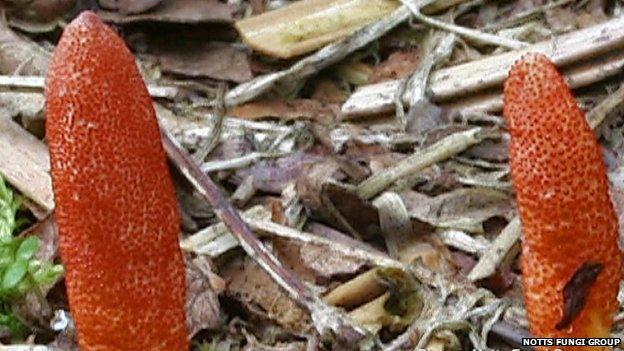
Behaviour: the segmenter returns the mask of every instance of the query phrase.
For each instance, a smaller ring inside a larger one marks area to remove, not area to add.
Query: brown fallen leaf
[[[303,333],[312,331],[309,315],[294,303],[273,280],[267,273],[248,257],[240,259],[235,259],[227,263],[220,271],[222,277],[228,282],[226,294],[238,300],[252,313],[261,318],[271,320],[288,330]]]
[[[45,74],[51,54],[35,43],[18,35],[12,30],[8,26],[4,20],[0,20],[0,47],[3,47],[0,51],[0,74],[11,75],[35,75],[40,76]]]
[[[240,83],[248,80],[252,78],[252,73],[246,53],[227,43],[217,42],[207,42],[192,40],[180,41],[158,41],[150,44],[148,51],[158,60],[163,71],[165,72],[194,77],[206,77],[221,80],[226,80]]]
[[[119,13],[124,15],[133,14],[138,14],[146,11],[155,7],[160,4],[163,0],[98,0],[99,4],[105,9],[118,11]]]
[[[418,67],[420,63],[420,53],[415,49],[411,48],[409,49],[398,50],[389,55],[387,59],[374,67],[371,79],[371,83],[375,83],[403,78],[407,77],[413,73]]]
[[[127,16],[117,12],[105,11],[97,12],[104,21],[122,24],[140,22],[159,22],[182,23],[229,23],[233,22],[233,15],[236,10],[235,7],[218,0],[177,0],[173,1],[166,1],[160,6],[153,11],[146,13]]]
[[[343,186],[342,184],[331,182],[327,182],[322,186],[321,196],[324,200],[325,208],[329,207],[335,209],[332,213],[335,221],[339,221],[339,228],[348,225],[353,230],[362,238],[368,238],[375,237],[381,234],[378,211],[371,203],[361,198],[356,194]]]
[[[610,5],[606,4],[604,0],[589,0],[586,5],[584,10],[577,11],[577,15],[576,22],[579,28],[583,28],[595,25],[603,22],[608,20],[609,16],[605,13],[605,9]]]
[[[514,287],[514,283],[518,280],[518,274],[514,272],[511,265],[505,265],[496,270],[494,274],[478,282],[479,286],[482,286],[490,290],[499,296],[507,292]],[[458,270],[458,274],[462,276],[462,279],[465,279],[477,263],[475,257],[461,251],[456,251],[451,253],[452,261]]]
[[[499,216],[509,220],[514,212],[513,199],[507,194],[496,190],[481,188],[462,188],[434,197],[428,196],[411,190],[405,191],[400,194],[411,217],[438,227],[458,229],[474,233],[483,233],[483,222],[490,218]]]
[[[277,257],[283,265],[289,269],[304,281],[312,282],[316,282],[316,273],[309,267],[305,263],[302,256],[303,252],[302,248],[303,246],[296,242],[286,239],[281,239],[277,238],[272,240],[274,250]]]
[[[291,101],[275,100],[263,100],[249,103],[235,107],[229,111],[230,115],[240,118],[254,120],[271,117],[275,118],[288,120],[299,119],[307,119],[317,121],[323,123],[329,123],[333,122],[340,108],[338,104],[325,104],[317,100],[307,99],[296,99]]]
[[[311,98],[325,104],[337,104],[342,105],[346,101],[349,96],[349,92],[345,90],[340,88],[336,82],[330,80],[324,79],[316,83],[314,87],[314,91]]]
[[[288,156],[255,164],[251,167],[236,171],[236,178],[233,183],[239,183],[248,176],[252,176],[255,189],[266,192],[276,194],[280,194],[287,185],[300,177],[303,173],[307,172],[309,166],[323,161],[327,156],[326,150],[319,148],[313,148],[308,150],[296,152]]]
[[[52,190],[51,178],[49,174],[49,157],[46,145],[9,118],[0,117],[0,174],[10,183],[39,207],[40,211],[33,211],[39,218],[43,218],[47,212],[51,212],[54,207],[54,198]]]
[[[41,138],[44,136],[44,96],[39,93],[2,92],[0,94],[0,115],[17,121],[28,131]]]
[[[15,7],[12,9],[17,17],[27,20],[32,20],[42,22],[47,22],[52,21],[64,15],[74,7],[76,3],[76,0],[35,0],[31,1],[9,1]]]
[[[569,7],[556,7],[546,11],[545,16],[546,22],[555,33],[561,33],[575,29],[575,24],[577,16],[576,12],[572,8],[568,6]]]
[[[328,247],[311,244],[305,244],[300,247],[300,256],[303,263],[318,275],[325,278],[330,278],[336,275],[341,275],[352,274],[358,271],[364,266],[364,262],[353,258],[345,257],[342,253],[335,251]]]
[[[187,321],[189,328],[189,334],[191,337],[203,329],[215,329],[220,326],[220,306],[217,294],[214,290],[207,276],[211,272],[211,268],[204,257],[199,257],[193,260],[187,259],[186,266],[187,284],[188,284],[186,305]]]

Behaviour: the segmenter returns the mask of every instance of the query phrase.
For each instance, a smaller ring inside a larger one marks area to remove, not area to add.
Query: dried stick
[[[390,185],[400,178],[420,170],[465,150],[469,147],[480,142],[484,137],[482,128],[477,127],[466,131],[455,133],[447,137],[403,160],[392,167],[373,175],[358,185],[357,189],[357,193],[361,198],[369,199],[380,193]]]
[[[14,76],[0,75],[0,90],[13,89],[17,89],[23,92],[40,92],[44,89],[45,83],[45,78],[41,76]],[[154,98],[173,99],[178,96],[179,88],[167,86],[159,86],[151,84],[148,84],[148,90],[151,96]]]
[[[624,103],[624,85],[621,85],[616,91],[608,95],[607,97],[591,110],[590,110],[586,116],[589,124],[592,129],[597,130],[601,124],[605,119],[610,112],[619,107]]]
[[[340,338],[352,344],[362,340],[366,335],[366,331],[355,325],[336,310],[326,304],[309,290],[300,279],[282,265],[275,257],[259,240],[224,196],[214,182],[200,170],[191,157],[169,136],[167,132],[163,131],[163,145],[169,157],[202,196],[214,207],[214,211],[230,230],[247,254],[258,263],[287,294],[298,304],[309,311],[315,326],[320,335],[325,335],[330,331]]]
[[[466,38],[477,42],[494,45],[511,49],[520,49],[526,47],[527,44],[519,41],[483,32],[449,23],[442,21],[423,15],[420,10],[423,6],[428,4],[429,1],[400,0],[400,2],[411,10],[413,16],[418,20],[432,27],[442,29],[446,31],[460,35]]]
[[[516,243],[520,240],[521,230],[521,224],[519,218],[515,217],[502,231],[487,249],[478,262],[473,268],[467,277],[471,281],[476,281],[488,277],[494,273],[507,254]]]
[[[594,58],[607,52],[614,52],[608,62],[610,66],[618,66],[618,58],[622,59],[619,48],[624,47],[624,18],[617,18],[595,26],[566,34],[549,41],[535,44],[525,49],[510,52],[435,71],[431,74],[429,87],[433,101],[440,103],[454,98],[468,96],[487,89],[500,87],[506,76],[511,65],[526,52],[535,51],[544,53],[552,59],[558,66],[563,67],[573,63]],[[360,87],[342,107],[342,114],[346,117],[350,117],[392,111],[399,81],[392,81]],[[578,76],[583,78],[578,84],[597,80],[579,72]],[[600,67],[594,67],[590,69],[585,65],[585,73],[594,72],[599,72]],[[401,97],[405,103],[409,104],[409,91]],[[603,73],[613,72],[610,68]]]

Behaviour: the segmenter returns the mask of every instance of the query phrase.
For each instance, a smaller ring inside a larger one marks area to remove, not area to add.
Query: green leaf
[[[53,265],[49,263],[43,263],[34,259],[31,263],[31,267],[30,271],[33,279],[37,285],[44,285],[51,284],[57,281],[64,273],[64,267],[61,265]],[[36,270],[31,269],[36,265]]]
[[[24,239],[18,248],[16,254],[15,253],[16,260],[22,260],[26,261],[30,259],[35,255],[39,248],[40,244],[39,238],[35,236],[30,236]]]
[[[17,260],[10,265],[4,273],[4,275],[2,278],[1,288],[7,290],[11,289],[17,285],[23,278],[27,272],[28,266],[28,261],[22,260]]]
[[[0,273],[14,261],[14,247],[11,245],[4,245],[0,246]]]
[[[12,313],[0,313],[0,326],[4,327],[10,331],[14,339],[22,340],[26,338],[28,331],[22,322]]]

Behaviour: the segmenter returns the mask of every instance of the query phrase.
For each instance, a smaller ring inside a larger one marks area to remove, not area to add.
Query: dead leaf
[[[482,159],[487,161],[498,162],[506,162],[509,158],[508,149],[509,151],[509,140],[505,138],[500,139],[502,140],[492,140],[488,139],[484,140],[480,143],[471,147],[463,153],[466,156],[473,157]]]
[[[311,98],[324,104],[337,104],[341,105],[346,101],[349,96],[348,92],[340,88],[336,82],[325,79],[320,81],[315,85],[313,94],[312,94]]]
[[[228,281],[226,293],[242,302],[245,307],[251,312],[262,318],[271,320],[288,330],[303,333],[312,331],[309,315],[294,303],[273,280],[269,275],[247,256],[241,260],[233,260],[220,270],[222,277]]]
[[[325,104],[317,100],[305,99],[298,99],[288,101],[280,100],[263,100],[249,103],[235,107],[229,111],[231,116],[245,119],[254,120],[271,117],[275,118],[288,120],[299,119],[308,119],[317,121],[323,123],[332,123],[339,110],[339,105],[335,104]]]
[[[206,274],[212,271],[205,258],[199,257],[193,260],[186,260],[186,267],[187,282],[188,286],[187,291],[186,311],[190,338],[202,329],[215,329],[220,326],[220,306],[217,294],[214,291]]]
[[[19,234],[20,236],[24,237],[30,235],[35,235],[39,237],[40,241],[40,246],[35,257],[43,262],[52,262],[58,255],[58,247],[59,243],[58,228],[54,216],[50,215]]]
[[[575,319],[585,306],[587,297],[594,283],[603,269],[603,264],[594,262],[585,262],[574,274],[566,284],[563,290],[564,306],[563,315],[560,321],[555,326],[557,330],[563,330],[567,328],[573,323]]]
[[[253,176],[253,186],[258,190],[274,194],[280,194],[287,185],[296,180],[305,173],[311,165],[322,162],[326,157],[326,151],[319,148],[314,148],[309,150],[296,152],[288,156],[273,160],[268,160],[264,162],[256,164],[250,168],[240,170],[236,172],[236,183],[243,180],[249,175]]]
[[[37,44],[16,34],[9,28],[4,20],[0,20],[0,47],[3,47],[0,51],[0,74],[11,75],[34,75],[41,76],[45,74],[51,55]]]
[[[479,281],[479,285],[484,287],[490,290],[499,296],[500,296],[514,287],[514,283],[517,281],[518,273],[514,272],[511,265],[504,265],[504,266],[496,270],[494,274],[484,279]],[[452,260],[458,270],[458,273],[465,279],[469,274],[477,263],[476,258],[468,254],[461,251],[455,251],[451,253]]]
[[[316,282],[316,274],[312,269],[305,264],[305,261],[302,256],[304,252],[302,248],[303,246],[296,242],[286,239],[276,238],[272,240],[274,250],[277,257],[284,266],[289,268],[294,273],[304,281],[312,282]]]
[[[34,0],[32,1],[16,1],[12,3],[16,5],[16,15],[25,20],[34,20],[40,22],[49,22],[59,18],[68,13],[76,4],[76,0]]]
[[[313,217],[319,218],[325,220],[331,220],[332,216],[328,212],[324,205],[320,195],[324,183],[329,180],[334,178],[339,170],[339,164],[332,159],[328,159],[324,162],[319,162],[307,165],[296,180],[296,191],[302,203],[311,213]]]
[[[232,23],[234,14],[236,8],[224,2],[217,0],[166,0],[161,5],[153,11],[146,13],[126,16],[118,12],[104,11],[99,11],[98,14],[104,21],[111,22],[118,24],[123,24],[139,22],[159,22],[182,23]]]
[[[410,107],[407,116],[407,125],[406,130],[415,135],[423,135],[433,129],[441,125],[447,124],[449,121],[448,110],[442,108],[432,103],[425,99],[421,99]]]
[[[30,132],[39,137],[44,137],[44,94],[35,93],[1,92],[0,95],[0,115],[16,120]]]
[[[510,219],[514,211],[513,201],[509,195],[499,191],[482,188],[462,188],[435,197],[431,197],[414,191],[405,191],[400,194],[411,217],[438,227],[458,229],[474,233],[483,233],[483,222],[490,218],[498,216]]]
[[[353,258],[344,257],[342,253],[332,250],[331,247],[321,246],[310,244],[305,244],[300,247],[300,251],[299,253],[304,264],[311,269],[318,275],[326,278],[330,278],[336,275],[341,275],[352,274],[358,271],[364,266],[364,262]]]
[[[0,116],[0,173],[16,188],[46,212],[51,212],[54,207],[54,198],[51,179],[49,172],[49,156],[46,145],[41,141],[26,131],[19,125],[11,120]],[[35,214],[42,215],[40,211]]]
[[[221,80],[227,80],[239,83],[246,81],[252,78],[252,74],[246,53],[227,43],[217,42],[201,42],[189,39],[182,41],[168,41],[160,40],[150,43],[149,52],[159,61],[162,71],[192,77],[206,77]]]
[[[389,55],[387,59],[374,67],[371,79],[371,83],[375,83],[403,78],[410,76],[418,67],[420,63],[420,55],[417,49],[408,49],[398,50]]]
[[[603,22],[609,20],[609,16],[605,12],[605,8],[610,5],[605,4],[605,0],[591,0],[587,2],[584,10],[577,12],[576,19],[577,26],[580,28],[584,28],[596,25]]]
[[[99,4],[104,8],[110,10],[114,10],[124,15],[133,14],[138,14],[146,11],[155,7],[160,4],[164,0],[98,0]]]
[[[575,29],[575,25],[577,14],[569,7],[564,7],[558,6],[546,11],[545,18],[548,24],[552,30],[556,33],[561,33],[569,31]]]
[[[378,211],[371,203],[361,198],[352,191],[348,190],[341,184],[331,182],[324,184],[321,192],[321,196],[325,207],[330,209],[334,219],[335,226],[340,227],[349,226],[350,231],[356,231],[352,233],[363,238],[368,238],[375,237],[381,234]]]

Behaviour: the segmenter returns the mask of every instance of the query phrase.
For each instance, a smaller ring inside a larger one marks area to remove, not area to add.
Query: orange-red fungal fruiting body
[[[618,245],[618,221],[610,199],[606,171],[599,144],[563,77],[552,62],[542,54],[528,54],[513,66],[504,87],[504,113],[511,136],[510,154],[512,175],[519,212],[523,227],[522,272],[526,307],[532,333],[537,337],[609,337],[614,314],[618,308],[617,295],[621,274],[622,257]],[[562,347],[566,350],[587,349],[579,347]]]
[[[185,304],[186,282],[183,258],[178,244],[180,223],[176,199],[152,102],[132,55],[120,37],[93,13],[85,12],[67,26],[54,53],[45,88],[47,117],[46,132],[51,154],[51,164],[62,260],[66,268],[66,282],[71,312],[76,322],[81,349],[87,351],[102,350],[158,350],[177,351],[188,350]]]

